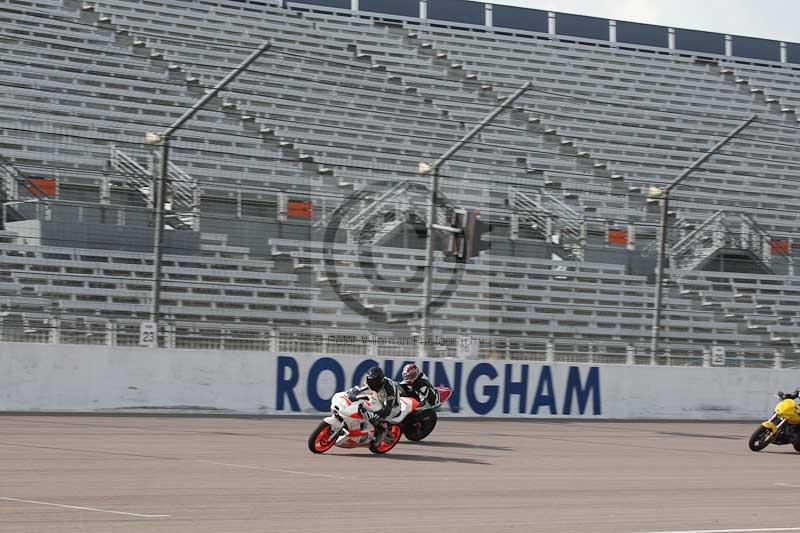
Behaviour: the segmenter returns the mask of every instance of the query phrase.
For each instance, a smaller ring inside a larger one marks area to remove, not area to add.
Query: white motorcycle
[[[334,395],[331,401],[331,416],[326,417],[310,435],[308,441],[309,450],[314,453],[325,453],[334,446],[345,448],[368,447],[372,453],[383,454],[395,447],[408,426],[403,422],[419,410],[436,415],[432,407],[421,405],[417,399],[409,397],[398,397],[398,405],[384,422],[387,426],[381,441],[376,441],[374,427],[364,414],[368,412],[377,412],[383,407],[375,392],[368,390],[360,393],[351,399],[348,391],[340,392]],[[440,402],[446,401],[450,394],[450,389],[439,388]],[[422,439],[434,428],[426,424],[426,432]]]

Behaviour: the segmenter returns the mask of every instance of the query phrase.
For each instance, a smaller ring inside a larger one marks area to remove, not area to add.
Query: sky
[[[493,4],[500,4],[593,16],[621,20],[755,37],[800,43],[800,0],[483,0]]]

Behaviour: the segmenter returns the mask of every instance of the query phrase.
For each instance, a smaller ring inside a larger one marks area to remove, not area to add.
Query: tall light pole
[[[514,93],[507,98],[468,133],[458,141],[437,160],[431,164],[420,162],[418,171],[420,175],[430,174],[431,178],[430,193],[430,202],[428,206],[427,221],[426,262],[423,292],[423,298],[424,302],[422,327],[420,332],[421,340],[419,347],[419,357],[425,357],[428,353],[428,345],[427,341],[430,333],[430,308],[432,296],[431,292],[433,275],[434,236],[433,232],[435,225],[439,175],[439,168],[478,133],[488,125],[504,110],[508,107],[530,88],[532,82],[526,82]]]
[[[671,182],[663,188],[657,187],[651,187],[648,193],[648,198],[661,200],[661,212],[658,255],[657,257],[655,297],[651,336],[651,365],[655,364],[659,348],[661,312],[663,293],[663,279],[666,250],[666,240],[668,228],[669,200],[670,192],[674,189],[693,172],[709,158],[717,152],[757,118],[757,115],[753,115],[739,125],[713,147],[702,155]]]
[[[231,71],[188,110],[163,132],[159,133],[148,132],[145,136],[146,144],[160,146],[160,153],[154,202],[155,210],[153,256],[153,278],[151,298],[151,309],[150,318],[155,327],[155,347],[159,345],[158,341],[160,310],[160,298],[162,274],[164,209],[167,190],[170,140],[172,135],[207,104],[214,97],[241,73],[246,69],[271,46],[270,41],[265,41],[256,49],[241,63]]]

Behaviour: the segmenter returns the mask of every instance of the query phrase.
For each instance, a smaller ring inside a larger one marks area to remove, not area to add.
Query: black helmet
[[[377,392],[383,385],[385,381],[385,376],[383,370],[378,366],[374,366],[367,371],[366,378],[366,383],[368,387],[372,390]]]

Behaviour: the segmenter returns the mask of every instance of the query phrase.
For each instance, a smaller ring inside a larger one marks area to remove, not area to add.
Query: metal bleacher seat
[[[0,1],[2,57],[0,102],[8,129],[2,131],[2,154],[31,175],[46,169],[58,174],[60,191],[42,220],[72,228],[106,224],[124,229],[148,227],[151,192],[131,187],[129,172],[114,166],[113,149],[151,173],[153,152],[142,144],[144,133],[164,128],[267,38],[273,47],[179,134],[171,159],[201,192],[192,247],[165,255],[163,310],[187,346],[307,349],[309,327],[361,334],[375,327],[336,298],[331,285],[360,295],[365,303],[394,317],[417,312],[422,288],[406,280],[424,264],[424,250],[374,246],[370,250],[374,271],[392,282],[393,291],[377,290],[360,264],[356,245],[335,245],[335,274],[327,267],[320,229],[337,206],[360,187],[387,181],[428,181],[415,175],[418,162],[434,160],[509,93],[528,80],[536,87],[446,165],[441,191],[455,204],[478,208],[495,226],[493,238],[520,242],[510,229],[510,188],[541,199],[545,190],[561,215],[589,228],[589,241],[603,249],[609,224],[639,224],[650,240],[657,213],[645,205],[642,189],[667,182],[743,118],[756,112],[765,119],[697,172],[673,200],[684,223],[700,223],[721,209],[748,213],[764,227],[787,238],[800,234],[796,221],[778,211],[798,212],[800,200],[780,182],[800,162],[791,133],[774,125],[790,115],[782,106],[797,103],[795,75],[789,70],[737,65],[735,71],[779,98],[781,106],[737,83],[719,67],[696,63],[693,58],[569,42],[545,34],[525,38],[469,27],[459,29],[401,17],[389,24],[335,9],[296,11],[267,2],[95,0]],[[500,246],[466,267],[459,285],[436,315],[436,330],[449,335],[485,335],[491,341],[486,356],[573,361],[626,362],[649,341],[653,282],[615,259],[563,260],[509,255]],[[54,302],[75,331],[92,330],[77,320],[117,319],[120,342],[134,344],[135,323],[149,315],[151,256],[112,239],[108,249],[45,245],[14,231],[0,249],[0,263],[11,275],[0,279],[0,303],[24,310],[36,324],[46,319]],[[674,357],[695,360],[711,345],[725,345],[731,354],[768,358],[774,346],[795,346],[800,333],[791,313],[800,302],[797,277],[687,271],[670,269],[662,334]],[[314,218],[290,225],[280,220],[285,195],[314,199]],[[443,290],[454,265],[437,256],[434,290]],[[268,329],[282,327],[287,336],[273,342]]]

